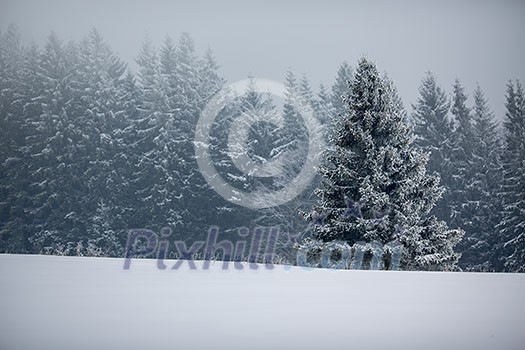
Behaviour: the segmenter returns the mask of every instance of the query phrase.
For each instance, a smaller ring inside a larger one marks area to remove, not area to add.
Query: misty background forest
[[[0,34],[0,253],[19,253],[123,257],[129,229],[146,228],[158,232],[165,226],[173,230],[172,240],[204,240],[210,226],[219,226],[222,239],[239,240],[239,228],[280,226],[275,262],[295,264],[296,250],[319,251],[337,241],[350,246],[359,241],[400,239],[407,253],[402,261],[404,269],[422,269],[525,272],[525,95],[520,80],[511,80],[501,94],[505,96],[505,114],[496,116],[480,85],[468,92],[457,79],[453,86],[440,86],[439,77],[430,72],[423,76],[411,112],[407,113],[393,82],[371,56],[332,68],[337,72],[332,86],[313,86],[306,75],[289,70],[282,78],[286,89],[284,101],[273,101],[271,97],[250,87],[221,113],[212,126],[210,153],[221,176],[236,187],[247,191],[262,187],[279,189],[296,176],[308,147],[308,132],[291,101],[298,97],[309,102],[324,130],[327,146],[320,171],[308,189],[282,206],[255,210],[232,204],[213,191],[198,170],[193,142],[196,124],[206,103],[227,83],[211,50],[199,55],[190,33],[156,42],[144,38],[132,69],[112,49],[95,28],[80,41],[64,41],[52,32],[43,46],[23,41],[16,25],[9,25]],[[282,108],[285,122],[283,128],[261,121],[250,128],[249,157],[266,160],[294,149],[295,158],[288,160],[284,173],[274,178],[261,178],[240,172],[229,158],[225,143],[234,118],[247,112],[268,113]]]

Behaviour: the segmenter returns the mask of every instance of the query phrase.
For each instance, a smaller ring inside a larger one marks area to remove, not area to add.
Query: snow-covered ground
[[[440,273],[314,270],[277,266],[272,270],[260,269],[221,270],[222,263],[216,263],[208,270],[201,270],[202,263],[197,263],[198,270],[190,270],[186,262],[177,270],[168,270],[157,269],[155,260],[132,260],[130,270],[123,270],[123,259],[10,255],[0,255],[0,349],[249,349],[525,349],[525,275],[510,274]]]

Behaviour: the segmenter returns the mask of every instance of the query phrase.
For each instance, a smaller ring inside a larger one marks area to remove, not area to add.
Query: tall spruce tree
[[[314,109],[316,113],[318,119],[321,124],[325,130],[325,135],[331,127],[331,120],[333,113],[330,98],[328,91],[324,85],[320,84],[318,93],[314,102]]]
[[[264,123],[257,123],[253,125],[247,121],[247,116],[260,115],[266,115],[273,112],[275,107],[267,95],[257,92],[254,79],[250,78],[246,90],[234,98],[219,112],[210,129],[209,140],[209,150],[215,168],[222,178],[233,187],[243,191],[251,192],[255,190],[257,186],[264,185],[271,186],[271,178],[259,178],[255,168],[245,167],[247,158],[255,162],[251,165],[264,165],[260,160],[268,159],[272,144],[277,140],[274,134],[275,127]],[[236,227],[250,226],[256,212],[230,203],[222,198],[212,189],[208,189],[205,193],[209,205],[206,217],[209,224],[219,225],[224,232],[236,231]],[[230,139],[230,132],[235,125],[240,126],[248,131],[244,140]]]
[[[135,228],[138,226],[133,226],[137,212],[137,204],[133,182],[135,178],[136,164],[133,162],[137,159],[138,147],[137,142],[140,138],[135,127],[138,125],[141,118],[139,111],[140,101],[140,91],[137,85],[134,74],[128,70],[120,83],[115,97],[118,107],[116,113],[116,119],[122,121],[122,126],[117,130],[113,132],[113,140],[115,147],[115,157],[112,161],[114,167],[120,170],[112,173],[112,180],[116,188],[112,194],[118,204],[121,218],[120,223],[122,228]]]
[[[388,93],[391,97],[392,103],[392,108],[398,113],[402,115],[404,119],[408,122],[405,108],[401,97],[398,92],[397,88],[392,80],[388,75],[389,74],[384,73],[382,78],[386,89]]]
[[[175,74],[167,68],[174,67],[175,63],[169,62],[166,52],[169,40],[165,41],[163,48],[163,62],[161,66],[158,54],[151,41],[145,40],[137,58],[139,68],[138,77],[140,96],[140,101],[138,109],[140,117],[134,121],[134,132],[137,136],[134,147],[134,159],[135,169],[131,182],[134,190],[137,203],[141,203],[135,214],[133,222],[134,227],[146,227],[156,230],[167,225],[175,229],[182,227],[182,218],[183,206],[179,204],[182,194],[182,184],[184,179],[179,168],[181,161],[179,152],[181,133],[176,124],[178,113],[172,97],[174,93],[170,87],[170,76]],[[174,53],[169,58],[174,59]]]
[[[176,65],[175,74],[177,85],[176,100],[174,105],[177,117],[175,125],[178,132],[176,137],[178,161],[177,170],[181,178],[180,182],[181,188],[181,198],[176,203],[183,211],[183,232],[188,235],[203,235],[208,229],[209,223],[201,220],[211,214],[214,208],[203,204],[208,201],[210,189],[205,180],[201,175],[195,158],[194,145],[195,128],[201,112],[210,98],[223,83],[222,79],[217,74],[217,66],[209,50],[204,59],[198,57],[193,40],[189,34],[183,33],[179,38],[175,52]]]
[[[337,72],[335,81],[332,87],[331,100],[331,106],[332,106],[334,115],[337,116],[346,112],[347,104],[345,100],[344,100],[348,94],[348,90],[351,85],[351,81],[353,77],[352,69],[350,65],[345,61],[339,67]]]
[[[121,141],[121,136],[128,123],[127,117],[123,112],[125,102],[118,99],[121,92],[126,66],[112,51],[97,30],[93,29],[81,44],[75,86],[79,106],[78,125],[83,132],[81,144],[83,149],[81,155],[77,160],[78,176],[86,187],[81,195],[85,205],[76,215],[85,219],[88,229],[84,235],[91,244],[100,248],[108,255],[117,256],[122,250],[117,248],[125,243],[124,210],[122,206],[122,185],[128,169],[122,168],[119,161],[127,151],[126,146]],[[101,227],[107,227],[109,230],[101,237]],[[102,217],[105,222],[101,223]]]
[[[318,190],[319,204],[306,218],[311,220],[322,217],[322,224],[316,226],[315,238],[320,242],[343,241],[350,245],[360,241],[379,241],[382,245],[395,239],[404,246],[400,265],[405,269],[454,269],[459,255],[452,250],[462,235],[461,231],[448,229],[446,224],[428,214],[440,196],[439,178],[426,173],[427,155],[412,144],[412,136],[402,114],[394,107],[391,94],[380,77],[374,64],[364,59],[360,59],[346,102],[347,112],[338,118],[335,132],[332,137],[333,148],[325,156],[325,161],[319,169],[323,181]]]
[[[44,249],[56,249],[57,245],[75,241],[86,232],[86,189],[83,177],[86,167],[80,168],[85,161],[85,140],[80,123],[82,106],[79,99],[75,99],[76,54],[72,46],[67,50],[55,34],[50,34],[42,53],[38,56],[38,83],[33,86],[30,115],[26,115],[26,145],[23,150],[27,161],[25,170],[29,177],[30,184],[28,193],[30,200],[26,208],[31,217],[32,227],[30,239],[36,253]]]
[[[303,167],[308,156],[310,142],[315,142],[314,137],[307,128],[308,118],[316,118],[318,122],[322,123],[322,118],[328,118],[328,96],[324,90],[323,100],[316,97],[307,78],[304,74],[298,81],[292,71],[287,71],[285,78],[285,95],[283,109],[283,115],[284,125],[281,131],[275,152],[284,156],[285,166],[278,178],[278,184],[282,187],[286,186],[298,176]],[[294,236],[306,230],[307,224],[302,218],[301,213],[312,207],[315,203],[314,190],[320,181],[317,175],[296,198],[292,198],[283,205],[261,210],[267,220],[263,222],[267,226],[279,225],[283,240],[280,241],[281,253],[289,257],[290,250]],[[306,115],[313,111],[312,115]]]
[[[504,176],[502,193],[503,205],[502,221],[500,226],[504,246],[502,251],[505,269],[514,272],[525,272],[525,96],[523,88],[520,82],[515,83],[509,82],[507,87],[506,102],[506,118],[504,122],[505,132],[505,146],[503,158]]]
[[[23,73],[26,69],[27,58],[32,56],[26,55],[20,39],[20,34],[16,26],[10,25],[5,33],[0,33],[0,181],[0,252],[14,252],[18,251],[27,252],[28,248],[27,236],[30,232],[27,229],[28,221],[25,214],[25,207],[27,198],[24,194],[27,188],[27,176],[23,170],[24,166],[23,147],[25,143],[24,136],[24,107],[29,100],[28,91],[24,85],[29,82]]]
[[[312,90],[306,76],[296,81],[295,75],[290,71],[286,73],[285,82],[285,99],[283,109],[284,129],[282,135],[281,148],[285,148],[279,152],[287,152],[286,172],[285,181],[289,181],[295,177],[302,167],[307,156],[308,150],[308,132],[299,108],[298,107],[304,104],[311,105],[314,99]]]
[[[458,79],[456,79],[453,88],[453,95],[451,112],[457,125],[452,135],[452,151],[450,173],[450,184],[448,184],[448,204],[451,216],[448,221],[451,225],[460,227],[466,231],[466,238],[471,234],[472,220],[472,216],[475,211],[475,204],[471,196],[471,192],[467,190],[468,183],[473,176],[471,164],[472,154],[474,147],[474,137],[472,127],[472,118],[470,109],[467,105],[467,96],[462,85]]]
[[[499,237],[496,227],[500,220],[500,202],[498,195],[502,181],[502,171],[501,156],[502,148],[498,126],[493,114],[490,110],[483,92],[478,84],[474,92],[474,107],[472,113],[472,143],[471,156],[467,163],[470,176],[464,179],[464,189],[468,200],[463,207],[462,217],[468,218],[468,225],[464,225],[465,236],[458,247],[462,253],[460,264],[463,269],[481,271],[493,271],[502,269],[497,253],[500,246]]]
[[[430,72],[424,77],[419,90],[420,95],[417,102],[413,107],[414,112],[412,118],[415,125],[414,129],[416,136],[416,144],[424,151],[430,154],[427,168],[430,173],[437,173],[441,179],[441,184],[445,190],[441,198],[433,209],[433,213],[441,220],[448,221],[450,219],[451,213],[449,205],[450,193],[452,158],[453,141],[452,136],[454,130],[452,121],[448,115],[450,104],[444,90],[440,88],[434,75]]]

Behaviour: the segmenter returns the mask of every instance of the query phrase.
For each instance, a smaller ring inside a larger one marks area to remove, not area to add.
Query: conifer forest
[[[257,76],[246,75],[245,89],[220,110],[208,127],[207,161],[214,163],[215,174],[235,190],[257,194],[281,190],[296,178],[308,161],[308,153],[315,148],[319,161],[310,180],[297,194],[284,192],[269,199],[280,205],[242,205],[222,196],[202,173],[196,148],[197,125],[208,103],[230,83],[220,74],[220,64],[211,49],[197,50],[191,34],[184,33],[158,40],[136,38],[142,44],[132,63],[120,58],[97,28],[85,33],[83,40],[65,40],[51,31],[44,43],[37,44],[24,40],[17,25],[2,25],[0,37],[0,253],[124,257],[129,233],[131,229],[170,230],[169,240],[204,241],[211,227],[218,227],[220,238],[235,242],[259,228],[279,227],[274,241],[263,243],[275,245],[274,262],[295,265],[300,251],[309,265],[325,251],[355,250],[355,243],[363,242],[365,255],[374,252],[374,242],[402,244],[399,266],[406,270],[525,272],[525,92],[521,81],[513,76],[500,93],[505,99],[503,115],[497,115],[480,85],[468,90],[458,78],[451,86],[441,84],[439,75],[422,71],[416,99],[408,102],[398,91],[394,79],[368,55],[333,67],[334,75],[325,78],[329,85],[313,84],[305,73],[288,70],[282,78],[284,91],[280,102],[257,86]],[[239,150],[229,144],[234,130],[246,140]],[[314,114],[315,131],[305,125],[303,106]],[[163,252],[169,258],[181,257],[173,245]],[[260,115],[244,128],[236,128],[249,115]],[[278,124],[271,119],[280,112],[283,116]],[[385,245],[386,254],[396,247]],[[386,266],[389,258],[385,255],[381,263]]]

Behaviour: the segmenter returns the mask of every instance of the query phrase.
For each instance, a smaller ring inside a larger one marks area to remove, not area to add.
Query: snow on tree
[[[466,237],[470,236],[472,223],[471,219],[475,212],[475,206],[476,204],[471,196],[471,192],[467,190],[468,183],[473,176],[471,164],[472,154],[474,146],[474,137],[472,127],[472,120],[470,108],[467,107],[467,96],[462,85],[458,79],[456,79],[453,88],[453,102],[451,110],[457,125],[452,135],[452,151],[450,173],[450,182],[448,185],[448,205],[450,208],[451,217],[448,221],[451,225],[458,226],[466,231]]]
[[[211,98],[221,89],[225,82],[223,78],[219,76],[218,72],[219,66],[214,57],[212,50],[209,47],[205,52],[204,57],[199,60],[199,77],[200,81],[199,86],[200,86],[199,95],[201,102],[204,103],[208,102],[210,98]]]
[[[284,180],[287,182],[294,178],[302,167],[307,157],[309,140],[306,125],[303,120],[304,117],[298,107],[304,104],[311,104],[314,100],[314,95],[308,80],[305,75],[298,81],[293,73],[289,71],[286,75],[285,80],[285,99],[283,109],[283,114],[284,126],[282,134],[281,147],[286,154],[286,167],[283,173],[285,175]]]
[[[250,78],[246,90],[224,109],[217,120],[218,128],[212,134],[215,143],[214,148],[220,151],[220,159],[218,165],[225,178],[236,187],[245,191],[254,192],[267,189],[272,190],[280,188],[290,180],[293,176],[290,164],[299,165],[293,162],[297,161],[289,156],[295,152],[296,142],[295,131],[291,122],[291,118],[297,118],[293,107],[285,102],[284,122],[279,122],[278,111],[270,94],[263,93],[257,90],[255,78]],[[245,130],[242,136],[236,134],[240,129]],[[286,113],[294,113],[290,118]]]
[[[438,174],[445,189],[441,199],[437,203],[432,212],[441,220],[449,221],[451,214],[449,205],[450,193],[449,189],[451,182],[451,161],[453,145],[452,135],[454,130],[453,125],[453,121],[449,118],[448,113],[450,105],[445,92],[438,86],[437,81],[433,74],[429,72],[424,78],[419,90],[420,95],[417,102],[413,107],[414,112],[412,117],[414,124],[414,130],[417,137],[416,143],[421,149],[430,154],[429,160],[427,166],[429,172]]]
[[[50,34],[42,53],[38,57],[38,67],[35,73],[38,83],[34,84],[26,106],[28,114],[25,119],[26,145],[23,149],[27,161],[25,170],[29,176],[29,202],[26,208],[33,224],[30,241],[42,243],[35,245],[37,252],[49,245],[53,248],[57,243],[66,244],[87,231],[84,218],[81,213],[86,214],[86,187],[82,177],[86,168],[80,170],[81,156],[83,147],[78,104],[75,102],[75,90],[76,54],[71,47],[67,50],[55,34]],[[51,239],[42,240],[43,236]]]
[[[503,202],[502,222],[499,226],[504,244],[502,252],[506,271],[525,272],[525,96],[523,88],[520,82],[515,83],[509,82],[507,86],[506,103],[506,118],[504,122],[505,132],[505,142],[503,158],[503,186],[501,195]]]
[[[285,164],[283,171],[277,179],[277,183],[281,186],[285,186],[296,178],[301,171],[308,156],[309,144],[313,140],[307,129],[307,118],[315,118],[320,121],[319,112],[325,112],[324,117],[327,117],[328,106],[323,104],[327,101],[319,100],[312,89],[310,83],[305,75],[298,80],[292,72],[288,71],[285,77],[285,94],[283,109],[283,117],[284,125],[279,135],[278,146],[275,153],[284,156]],[[307,224],[302,218],[301,213],[312,207],[315,202],[314,190],[320,180],[317,175],[303,192],[295,198],[280,206],[261,210],[261,217],[266,219],[256,221],[267,226],[279,225],[282,240],[278,242],[280,247],[289,251],[282,251],[281,254],[287,255],[291,252],[293,237],[307,230]],[[304,115],[305,111],[312,111],[314,115]]]
[[[392,103],[392,107],[396,113],[402,114],[404,119],[410,124],[410,122],[407,118],[406,113],[402,99],[399,94],[395,85],[391,78],[385,73],[384,73],[382,77],[383,82],[388,93],[391,97]]]
[[[320,84],[318,93],[316,97],[313,101],[314,110],[319,121],[325,130],[325,135],[332,128],[331,119],[332,121],[333,111],[329,93],[326,87],[322,84]]]
[[[97,205],[96,213],[92,217],[92,224],[90,228],[92,232],[87,244],[92,247],[97,247],[102,251],[104,256],[109,256],[118,257],[123,256],[124,252],[123,238],[119,232],[119,228],[115,226],[115,218],[113,214],[114,210],[105,203],[104,199],[100,199]]]
[[[107,190],[113,199],[113,202],[117,204],[119,217],[117,222],[120,229],[125,229],[138,226],[133,226],[137,210],[133,183],[136,164],[134,163],[138,149],[137,144],[138,136],[136,126],[141,117],[139,112],[140,98],[140,91],[136,83],[134,75],[128,70],[119,83],[119,87],[116,92],[115,100],[117,107],[115,113],[115,117],[119,122],[119,127],[112,131],[112,141],[114,148],[114,156],[111,160],[112,169],[110,178],[107,183],[108,187]]]
[[[189,34],[183,33],[180,37],[175,52],[176,63],[175,70],[175,75],[177,83],[176,98],[174,105],[176,112],[176,128],[178,132],[176,136],[177,152],[179,159],[177,170],[182,177],[181,182],[181,197],[179,202],[183,211],[184,232],[189,235],[201,235],[207,231],[209,224],[201,219],[210,216],[213,207],[202,206],[203,201],[208,201],[210,188],[198,169],[194,149],[194,139],[195,129],[201,112],[208,101],[218,89],[222,88],[223,81],[217,73],[218,66],[215,62],[209,49],[204,58],[198,57],[193,40]]]
[[[346,112],[347,104],[345,100],[348,94],[348,90],[351,84],[353,77],[352,69],[346,61],[339,66],[334,84],[333,83],[331,94],[331,105],[333,109],[334,116],[338,116]]]
[[[317,191],[319,201],[313,212],[305,216],[309,220],[323,218],[315,228],[315,239],[322,243],[341,241],[351,246],[361,241],[386,243],[396,240],[404,246],[401,265],[405,269],[436,269],[453,270],[460,255],[453,249],[461,237],[462,231],[448,229],[445,223],[428,214],[440,195],[439,178],[426,172],[427,155],[412,144],[412,135],[402,114],[394,106],[389,90],[380,77],[374,64],[362,58],[359,63],[346,100],[346,112],[337,119],[336,129],[332,137],[333,148],[328,151],[319,170],[323,180]]]
[[[462,227],[466,230],[465,236],[459,246],[462,256],[459,263],[461,267],[471,270],[486,271],[502,270],[501,264],[496,253],[501,247],[500,237],[497,231],[496,227],[500,220],[500,202],[498,195],[502,181],[502,169],[501,158],[502,146],[500,141],[499,126],[489,108],[488,102],[478,84],[474,92],[474,107],[472,113],[472,145],[470,158],[466,160],[469,177],[463,179],[464,189],[468,200],[462,208],[461,216],[469,222]]]
[[[29,91],[26,90],[26,85],[32,75],[27,64],[34,60],[22,45],[20,39],[20,34],[16,26],[10,25],[5,33],[0,33],[0,183],[0,251],[19,251],[26,252],[30,251],[30,245],[27,239],[30,232],[27,228],[28,222],[25,210],[28,199],[24,194],[27,190],[27,177],[23,170],[25,166],[24,155],[22,148],[25,142],[24,136],[25,130],[24,109]]]
[[[135,217],[137,227],[161,228],[156,226],[168,225],[174,228],[182,226],[182,205],[177,205],[182,195],[182,184],[184,179],[178,167],[181,162],[179,152],[179,146],[181,134],[176,125],[177,113],[177,108],[174,104],[177,82],[171,82],[176,72],[167,70],[176,66],[175,62],[167,61],[170,59],[174,61],[174,53],[168,54],[169,50],[173,51],[170,40],[166,40],[162,49],[163,55],[162,65],[152,43],[146,39],[141,49],[137,61],[139,68],[138,78],[140,95],[139,118],[134,121],[133,129],[137,137],[135,141],[133,153],[135,168],[131,182],[134,189],[134,195],[137,201],[141,203]]]
[[[112,51],[97,31],[93,29],[81,43],[78,58],[78,64],[75,76],[76,80],[74,84],[78,108],[76,119],[77,130],[81,131],[78,143],[81,147],[74,169],[79,172],[79,176],[83,181],[82,186],[86,186],[81,196],[75,200],[84,205],[75,213],[85,221],[88,228],[85,235],[92,237],[97,237],[101,234],[93,223],[102,200],[105,207],[106,216],[111,219],[111,229],[120,236],[121,245],[125,240],[125,234],[123,218],[123,209],[121,205],[123,180],[127,174],[127,169],[120,167],[120,161],[127,151],[126,146],[121,141],[123,131],[127,126],[128,120],[123,110],[125,101],[117,100],[121,93],[126,66]]]

